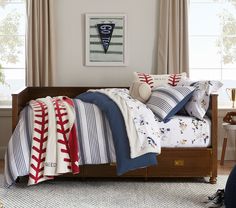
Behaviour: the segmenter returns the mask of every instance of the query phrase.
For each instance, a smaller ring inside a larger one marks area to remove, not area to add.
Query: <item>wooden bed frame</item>
[[[162,148],[161,153],[157,158],[158,160],[158,165],[131,171],[119,177],[136,177],[148,179],[148,178],[165,177],[210,177],[209,183],[214,184],[217,180],[217,94],[211,95],[211,100],[209,110],[212,124],[211,127],[211,147],[207,148]],[[47,96],[52,96],[65,95],[72,98],[92,88],[96,89],[102,87],[28,87],[12,95],[13,100],[12,113],[12,130],[14,130],[17,124],[19,117],[19,113],[30,100]],[[108,178],[117,178],[115,164],[105,164],[103,165],[85,165],[81,166],[81,172],[77,177],[94,177],[98,178],[103,177]]]

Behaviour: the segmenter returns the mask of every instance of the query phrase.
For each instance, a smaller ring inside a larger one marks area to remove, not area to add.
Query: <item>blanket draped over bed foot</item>
[[[75,113],[73,103],[70,98],[62,97],[57,97],[53,98],[47,97],[31,101],[29,105],[32,107],[34,116],[32,141],[31,156],[29,174],[29,178],[28,185],[36,184],[39,182],[55,178],[52,176],[56,176],[65,173],[72,172],[75,174],[79,173],[78,154],[78,148],[77,137],[75,129]]]
[[[142,104],[131,101],[126,91],[115,91],[110,93],[116,95],[118,99],[110,99],[111,95],[99,92],[89,92],[82,94],[73,100],[63,97],[50,98],[52,97],[42,98],[32,102],[22,111],[19,122],[10,140],[5,158],[5,185],[9,186],[14,183],[19,176],[29,175],[29,185],[35,184],[45,180],[51,179],[57,175],[68,172],[79,173],[78,165],[93,164],[117,163],[117,175],[121,175],[131,170],[157,164],[156,157],[160,152],[159,129],[156,127],[154,115],[148,112],[147,108],[143,108]],[[142,114],[148,114],[151,124],[144,119]],[[122,111],[118,101],[123,104]],[[130,114],[131,109],[135,109]],[[133,148],[136,143],[137,147]],[[132,122],[137,124],[129,124]],[[130,117],[128,120],[127,115]]]

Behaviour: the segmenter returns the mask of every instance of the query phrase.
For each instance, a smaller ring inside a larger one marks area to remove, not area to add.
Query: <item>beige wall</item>
[[[104,0],[57,0],[56,10],[57,52],[57,71],[56,84],[64,86],[128,86],[132,79],[132,72],[137,71],[152,72],[156,66],[156,49],[157,21],[158,5],[156,0]],[[128,67],[87,67],[84,65],[85,43],[85,13],[123,13],[127,14],[128,24],[128,37],[127,41],[128,53]]]

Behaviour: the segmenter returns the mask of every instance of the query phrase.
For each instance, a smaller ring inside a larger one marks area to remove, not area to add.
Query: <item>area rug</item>
[[[0,195],[2,203],[5,208],[55,208],[109,208],[183,208],[204,207],[204,201],[218,189],[224,188],[227,180],[227,176],[219,176],[217,184],[213,185],[205,182],[202,180],[165,179],[154,181],[132,181],[128,180],[124,181],[85,181],[62,179],[54,181],[44,182],[35,186],[28,187],[24,182],[5,190],[2,185],[0,191]],[[0,183],[3,184],[3,176],[0,174]]]

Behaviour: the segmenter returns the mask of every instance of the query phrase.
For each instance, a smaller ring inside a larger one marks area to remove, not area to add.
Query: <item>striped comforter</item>
[[[107,163],[116,162],[116,158],[112,135],[109,124],[105,115],[96,105],[88,103],[83,102],[78,99],[74,100],[76,115],[76,121],[78,137],[78,141],[80,153],[79,158],[79,165],[88,164],[103,164]],[[19,176],[24,176],[29,174],[29,166],[31,151],[31,145],[32,143],[31,138],[33,125],[32,118],[32,109],[28,106],[23,109],[21,113],[19,122],[8,144],[8,147],[5,156],[5,168],[4,172],[5,186],[9,187],[9,186],[13,184]]]

